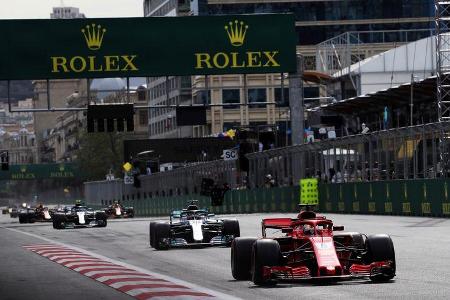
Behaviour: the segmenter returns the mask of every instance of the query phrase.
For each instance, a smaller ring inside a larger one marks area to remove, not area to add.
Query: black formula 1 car
[[[107,214],[109,218],[133,218],[134,216],[134,208],[132,207],[125,207],[118,203],[116,203],[104,208],[105,213]]]
[[[10,207],[9,209],[9,213],[11,218],[16,218],[18,217],[19,209],[16,207]]]
[[[367,278],[376,282],[390,281],[396,275],[396,266],[394,246],[390,237],[385,234],[366,235],[356,232],[335,232],[344,230],[344,226],[334,226],[332,221],[311,211],[302,211],[296,219],[286,218],[276,218],[264,219],[262,223],[263,238],[238,238],[233,241],[231,248],[231,266],[232,276],[238,280],[251,280],[257,285],[272,285],[282,280],[346,280],[356,278]],[[270,231],[279,234],[269,238]]]
[[[52,220],[52,211],[50,211],[48,207],[44,207],[40,206],[41,207],[32,208],[24,207],[20,209],[19,209],[18,213],[19,223],[24,223],[45,222],[51,222]]]
[[[94,210],[85,206],[76,205],[74,206],[67,206],[57,211],[53,215],[53,228],[58,229],[64,229],[67,227],[77,227],[81,226],[88,227],[107,227],[107,216],[104,211],[100,211]]]
[[[216,245],[229,246],[233,239],[240,236],[240,229],[238,220],[232,219],[217,219],[205,209],[200,209],[195,205],[190,204],[187,208],[180,211],[173,211],[170,216],[170,223],[150,222],[149,232],[150,246],[158,250],[164,250],[172,247],[195,246],[214,246]]]

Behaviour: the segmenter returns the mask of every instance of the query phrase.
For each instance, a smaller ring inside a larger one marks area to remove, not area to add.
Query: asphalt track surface
[[[76,247],[106,258],[112,261],[128,265],[207,289],[220,298],[227,298],[260,299],[450,299],[450,219],[411,217],[327,214],[327,218],[333,219],[336,225],[344,225],[347,231],[357,231],[368,234],[379,233],[387,233],[391,235],[395,246],[397,263],[397,277],[390,283],[376,284],[363,280],[323,284],[306,282],[280,284],[275,287],[257,287],[250,282],[234,280],[231,275],[230,266],[230,248],[172,249],[168,251],[155,251],[148,246],[148,226],[150,218],[139,218],[127,220],[111,220],[106,228],[86,228],[59,230],[52,229],[51,223],[19,224],[17,220],[0,214],[0,255],[2,259],[0,266],[0,299],[133,299],[127,295],[87,277],[83,276],[24,248],[25,245],[54,242]],[[240,222],[242,236],[260,236],[260,220],[265,217],[291,217],[295,214],[252,214],[248,215],[224,216],[228,218],[236,217]]]

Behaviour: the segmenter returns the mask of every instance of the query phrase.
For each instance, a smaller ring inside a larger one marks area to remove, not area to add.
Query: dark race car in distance
[[[238,220],[232,219],[219,219],[215,218],[214,214],[210,214],[206,209],[200,209],[195,205],[190,204],[187,208],[180,211],[173,211],[170,216],[170,222],[166,223],[150,222],[149,234],[150,246],[158,250],[167,249],[172,247],[199,246],[217,246],[215,245],[229,246],[233,239],[240,236],[240,229]]]
[[[366,235],[355,232],[334,232],[344,230],[343,226],[333,226],[333,222],[310,211],[302,211],[296,219],[286,218],[279,218],[263,219],[262,224],[263,237],[259,239],[255,238],[238,238],[233,241],[231,248],[231,264],[232,276],[238,280],[251,280],[257,285],[275,284],[280,280],[324,279],[341,280],[356,278],[369,278],[373,281],[388,281],[394,277],[396,272],[396,266],[394,246],[390,237],[386,234]],[[271,230],[282,231],[283,235],[268,239],[267,232]]]
[[[9,213],[11,218],[16,218],[18,217],[19,209],[15,206],[9,208]]]
[[[115,203],[105,208],[104,209],[105,213],[107,214],[109,218],[133,218],[134,216],[134,208],[132,207],[125,207],[119,203]]]
[[[104,211],[94,210],[85,206],[79,205],[73,206],[67,206],[55,212],[53,216],[53,228],[58,229],[64,229],[68,227],[77,227],[81,226],[88,227],[107,227],[107,216]]]
[[[18,210],[18,213],[19,223],[24,223],[45,222],[51,222],[52,220],[52,213],[49,209],[48,207],[39,206],[35,208],[23,207]]]

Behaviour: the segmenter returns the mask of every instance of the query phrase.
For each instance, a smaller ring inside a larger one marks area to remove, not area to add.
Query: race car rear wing
[[[293,223],[297,221],[297,219],[287,218],[271,218],[269,219],[263,219],[262,224],[263,230],[266,228],[270,228],[279,229],[288,228],[292,227]]]

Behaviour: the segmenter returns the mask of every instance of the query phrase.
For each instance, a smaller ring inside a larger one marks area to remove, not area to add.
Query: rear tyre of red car
[[[157,223],[154,227],[154,248],[157,250],[167,250],[169,245],[163,240],[171,238],[170,237],[170,224],[162,223]]]
[[[276,280],[269,278],[265,278],[263,275],[263,267],[267,266],[268,267],[276,266],[280,265],[280,260],[281,254],[280,247],[279,243],[275,240],[269,239],[262,239],[256,241],[253,245],[252,257],[251,262],[252,281],[257,285],[272,285],[276,284]]]
[[[251,272],[250,274],[252,251],[253,245],[257,239],[255,238],[244,238],[238,237],[233,240],[231,246],[231,269],[233,278],[237,280],[251,280]]]
[[[223,220],[223,227],[222,234],[225,235],[230,236],[234,236],[234,238],[239,237],[240,237],[240,230],[239,221],[237,220]]]
[[[395,251],[394,246],[392,240],[388,235],[384,234],[378,234],[374,235],[369,235],[366,240],[367,254],[366,259],[367,263],[377,262],[384,261],[392,261],[392,269],[388,269],[382,270],[381,274],[369,277],[373,282],[385,282],[391,280],[395,276],[396,270]]]

